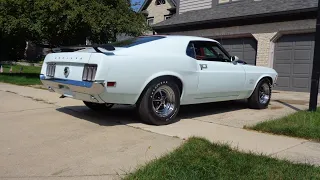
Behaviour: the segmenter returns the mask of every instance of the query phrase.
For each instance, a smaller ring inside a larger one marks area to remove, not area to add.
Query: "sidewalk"
[[[177,123],[166,126],[151,126],[137,122],[132,122],[126,118],[120,117],[119,121],[124,124],[147,131],[165,135],[178,137],[182,139],[186,139],[193,136],[203,137],[213,142],[220,143],[227,143],[232,147],[242,151],[258,153],[292,161],[292,162],[307,163],[320,166],[320,143],[313,142],[307,140],[260,133],[254,131],[250,131],[240,128],[217,124],[206,121],[202,121],[198,118],[194,119],[182,119]],[[70,99],[59,99],[59,95],[43,90],[0,83],[0,91],[5,91],[15,93],[27,97],[40,100],[40,99],[58,106],[83,106],[83,102]]]

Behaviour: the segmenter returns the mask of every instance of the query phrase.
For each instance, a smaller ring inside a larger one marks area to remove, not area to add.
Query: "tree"
[[[143,32],[148,29],[143,15],[134,11],[131,7],[131,3],[127,0],[0,0],[0,37],[8,40],[12,39],[16,39],[23,42],[27,41],[31,41],[42,44],[46,43],[51,46],[84,44],[87,38],[94,43],[105,43],[115,40],[117,34],[125,34],[133,36],[139,35]]]
[[[23,58],[23,52],[26,45],[26,39],[31,38],[29,28],[30,30],[30,18],[26,14],[30,13],[31,8],[28,8],[29,4],[29,0],[0,0],[0,36],[1,40],[0,45],[0,59],[14,59]]]
[[[132,10],[127,0],[35,0],[35,9],[37,10],[32,13],[32,18],[38,20],[34,23],[34,27],[33,31],[40,36],[36,39],[46,40],[50,44],[54,45],[67,44],[80,44],[87,38],[95,43],[105,43],[109,41],[113,41],[118,33],[123,33],[135,36],[141,34],[147,27],[145,23],[143,15],[137,13]]]

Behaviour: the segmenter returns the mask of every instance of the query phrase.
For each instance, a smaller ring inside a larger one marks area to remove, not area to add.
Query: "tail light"
[[[90,64],[86,64],[84,67],[82,79],[84,81],[94,81],[95,79],[95,77],[97,69],[97,65]]]
[[[46,72],[46,76],[50,77],[54,77],[55,73],[56,65],[55,63],[48,63],[47,66]]]

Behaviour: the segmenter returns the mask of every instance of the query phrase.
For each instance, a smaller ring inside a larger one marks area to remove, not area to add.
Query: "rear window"
[[[137,37],[121,41],[119,41],[111,44],[116,47],[122,47],[126,48],[134,46],[141,44],[142,44],[153,41],[165,38],[166,37],[160,36],[144,36],[140,37]]]

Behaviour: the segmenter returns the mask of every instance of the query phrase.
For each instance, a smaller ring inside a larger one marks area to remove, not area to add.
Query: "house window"
[[[149,26],[153,24],[154,22],[154,18],[153,17],[151,18],[147,18],[147,23]]]
[[[164,0],[156,0],[156,5],[159,5],[166,4],[166,1]]]
[[[164,15],[164,20],[170,19],[171,17],[171,15]]]

